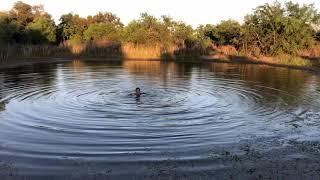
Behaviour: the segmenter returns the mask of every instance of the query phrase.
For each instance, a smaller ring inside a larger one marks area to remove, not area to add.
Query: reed
[[[78,43],[78,44],[66,42],[58,46],[52,45],[0,45],[0,60],[4,61],[13,58],[24,58],[47,57],[96,57],[100,58],[109,57],[118,57],[130,59],[176,59],[197,58],[204,54],[206,51],[199,48],[188,48],[178,47],[174,45],[169,46],[155,45],[138,45],[129,43],[107,42],[98,42]]]
[[[165,47],[160,45],[138,45],[127,43],[122,46],[122,51],[125,58],[132,59],[162,59],[175,58],[174,55],[174,54],[178,49],[175,45]]]
[[[123,43],[123,44],[115,42],[101,41],[96,41],[94,42],[83,43],[81,44],[65,43],[64,46],[67,47],[72,55],[83,57],[120,57],[130,59],[161,59],[164,53],[173,54],[176,49],[174,46],[164,48],[163,46],[159,45],[139,45],[128,43]]]
[[[292,55],[282,54],[275,57],[274,58],[276,63],[278,64],[292,66],[306,67],[310,67],[314,64],[308,59],[306,59],[298,56]]]
[[[68,48],[63,47],[59,46],[47,45],[1,45],[0,48],[0,60],[3,61],[9,60],[11,58],[23,58],[42,57],[65,57],[70,55]]]
[[[153,46],[146,46],[130,44],[126,44],[122,46],[122,51],[123,53],[125,58],[134,59],[157,59],[161,58],[161,47],[157,45],[152,47]]]
[[[192,48],[178,47],[174,45],[164,47],[160,45],[139,45],[127,43],[122,44],[115,42],[102,41],[98,42],[92,42],[79,44],[65,43],[58,46],[52,45],[0,45],[0,61],[6,61],[12,58],[25,58],[48,57],[71,57],[75,58],[80,57],[95,57],[99,58],[114,57],[126,59],[165,59],[184,60],[197,59],[203,55],[210,54],[207,58],[232,60],[241,58],[247,61],[252,61],[271,64],[277,64],[291,66],[295,66],[310,67],[319,64],[319,62],[314,60],[319,60],[320,54],[320,45],[305,50],[299,51],[298,55],[292,55],[282,54],[274,57],[256,56],[249,55],[238,51],[233,46],[226,46],[214,47],[211,49],[203,49],[195,47]]]
[[[256,56],[248,55],[243,55],[245,61],[253,61],[253,62],[277,65],[291,66],[302,67],[310,67],[316,64],[317,63],[312,62],[312,60],[298,56],[294,55],[284,54],[278,54],[280,55],[272,56],[263,56],[261,55],[257,57]]]
[[[320,60],[320,43],[319,43],[315,45],[314,46],[307,49],[301,50],[297,52],[299,53],[297,53],[299,56],[311,59],[316,59]]]

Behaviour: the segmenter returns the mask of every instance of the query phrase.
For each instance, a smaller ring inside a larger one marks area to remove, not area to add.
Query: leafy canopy
[[[87,30],[84,31],[84,39],[88,41],[89,40],[101,40],[118,41],[120,37],[120,36],[118,31],[114,25],[110,23],[94,23],[89,26]]]
[[[270,4],[266,4],[255,9],[254,13],[249,15],[245,18],[244,31],[242,35],[242,39],[243,43],[247,49],[257,48],[262,54],[273,55],[281,53],[293,53],[301,49],[309,47],[314,43],[313,32],[313,27],[319,25],[320,16],[313,4],[309,5],[300,5],[292,2],[288,2],[283,5],[277,2]]]
[[[36,44],[47,43],[52,43],[56,42],[56,28],[54,23],[53,20],[45,18],[46,17],[38,17],[31,23],[27,26],[28,33],[32,43]]]

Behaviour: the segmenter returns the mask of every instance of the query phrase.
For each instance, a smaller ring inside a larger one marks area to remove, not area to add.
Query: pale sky
[[[84,17],[95,14],[99,11],[105,12],[105,11],[113,13],[120,17],[122,22],[126,24],[130,21],[139,17],[140,13],[146,12],[159,18],[162,15],[168,15],[172,17],[176,20],[181,20],[196,27],[200,24],[214,24],[219,22],[222,20],[233,19],[241,21],[246,14],[251,13],[254,8],[262,4],[275,2],[272,0],[80,0],[23,0],[24,2],[32,5],[36,5],[40,4],[44,5],[46,11],[50,13],[54,18],[57,23],[60,16],[70,12],[76,13]],[[0,5],[0,10],[10,10],[16,0],[1,0]],[[319,12],[320,10],[320,0],[293,0],[293,2],[305,3],[309,4],[314,3]],[[277,0],[280,2],[284,2],[284,0]]]

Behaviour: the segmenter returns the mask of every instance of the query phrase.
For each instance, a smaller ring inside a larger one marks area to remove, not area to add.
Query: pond
[[[320,162],[320,108],[320,77],[305,71],[250,64],[194,63],[147,61],[99,62],[75,60],[71,62],[29,65],[21,67],[1,69],[0,76],[0,173],[4,176],[25,176],[42,177],[46,176],[67,177],[99,176],[104,177],[135,178],[187,177],[191,178],[230,177],[284,177],[314,176],[319,177]],[[140,87],[144,93],[139,99],[132,96],[136,87]]]

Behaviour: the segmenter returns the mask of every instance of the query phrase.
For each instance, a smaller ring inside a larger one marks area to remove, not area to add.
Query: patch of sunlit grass
[[[134,59],[157,59],[161,58],[162,50],[162,48],[161,47],[156,45],[154,46],[138,45],[130,44],[126,44],[122,46],[122,52],[125,58]]]
[[[298,51],[298,55],[304,57],[316,59],[314,58],[320,58],[320,44],[317,44],[315,45],[314,46],[307,49],[302,50]]]
[[[289,55],[279,55],[274,58],[278,64],[286,65],[291,66],[309,67],[313,66],[312,65],[311,61],[307,59],[302,58],[297,56]]]

